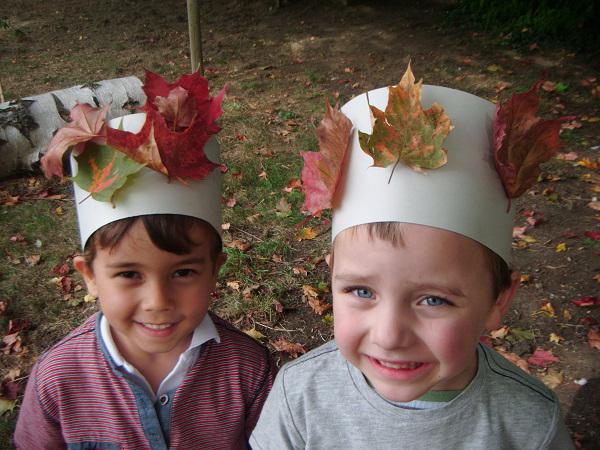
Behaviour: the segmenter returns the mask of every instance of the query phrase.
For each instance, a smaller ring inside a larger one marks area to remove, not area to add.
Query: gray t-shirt
[[[462,393],[441,408],[428,410],[414,410],[402,408],[392,404],[377,394],[368,384],[361,372],[343,358],[333,340],[283,367],[279,373],[250,440],[253,450],[312,449],[477,449],[547,449],[568,450],[574,447],[560,414],[559,403],[554,393],[537,380],[522,371],[492,350],[480,345],[478,349],[478,373]]]

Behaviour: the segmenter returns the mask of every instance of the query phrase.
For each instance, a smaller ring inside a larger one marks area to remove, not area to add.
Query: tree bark
[[[190,43],[190,56],[192,68],[192,73],[199,69],[201,75],[204,75],[204,69],[202,49],[201,17],[200,4],[200,0],[187,0],[188,24]]]
[[[82,85],[3,103],[0,104],[0,178],[9,176],[25,170],[30,170],[33,163],[37,162],[41,154],[46,153],[49,142],[57,129],[68,123],[69,111],[77,103],[88,103],[93,106],[110,104],[107,119],[127,114],[144,103],[146,98],[142,88],[142,83],[137,77],[130,77],[107,80]]]

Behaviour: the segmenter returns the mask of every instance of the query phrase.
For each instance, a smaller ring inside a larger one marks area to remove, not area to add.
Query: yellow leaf
[[[555,310],[551,303],[550,302],[546,302],[540,309],[540,311],[546,313],[547,316],[551,318],[555,318],[556,317]]]
[[[97,298],[97,297],[89,293],[85,295],[83,300],[87,303],[95,302]]]
[[[541,381],[550,389],[554,389],[560,385],[563,381],[564,377],[563,378],[563,373],[554,368],[550,368],[546,374],[540,377]]]
[[[265,338],[265,335],[260,332],[253,327],[253,328],[245,330],[243,330],[244,332],[245,333],[254,339],[258,341],[259,341]]]
[[[9,400],[1,398],[0,399],[0,416],[1,416],[5,413],[13,410],[16,404],[16,400]]]
[[[520,239],[528,244],[535,243],[538,241],[536,239],[528,235],[524,235],[524,233]]]
[[[555,343],[560,343],[560,342],[563,338],[560,336],[554,333],[551,333],[549,336],[549,341]]]
[[[309,285],[303,285],[302,288],[304,295],[308,298],[317,298],[319,294],[318,290],[315,288]]]
[[[567,250],[567,246],[566,243],[562,242],[563,243],[559,243],[556,247],[556,251],[557,253],[561,252],[565,252]]]
[[[305,240],[310,240],[314,239],[317,235],[316,231],[311,227],[307,227],[303,228],[298,232],[296,236],[296,240],[300,241]]]
[[[570,311],[569,310],[565,308],[562,313],[563,317],[566,321],[568,321],[572,319],[572,315]]]
[[[520,277],[520,282],[522,283],[526,283],[530,281],[530,275],[524,274],[523,273]]]
[[[228,281],[226,284],[228,287],[234,290],[239,291],[240,287],[240,283],[237,281]]]
[[[505,337],[508,333],[509,329],[508,326],[504,326],[500,328],[490,332],[490,337],[494,339],[501,339]]]
[[[494,64],[487,66],[486,70],[493,73],[497,72],[502,69],[501,68],[499,65]]]

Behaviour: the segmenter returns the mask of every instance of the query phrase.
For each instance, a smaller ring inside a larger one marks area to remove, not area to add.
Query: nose
[[[148,284],[147,288],[144,293],[143,306],[144,310],[149,311],[163,311],[171,309],[173,304],[172,293],[172,289],[170,289],[169,284],[163,281],[158,281]]]
[[[411,316],[409,311],[397,305],[392,304],[385,308],[382,308],[371,327],[372,333],[372,340],[374,344],[385,350],[395,350],[408,347],[415,344],[417,337],[414,330],[415,320]]]

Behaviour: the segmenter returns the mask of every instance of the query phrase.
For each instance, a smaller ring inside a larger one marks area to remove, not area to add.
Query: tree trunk
[[[93,106],[110,104],[107,119],[127,114],[145,102],[145,95],[142,89],[142,83],[137,77],[130,77],[106,80],[95,83],[90,83],[65,89],[3,103],[0,104],[0,178],[12,175],[24,170],[30,170],[32,164],[38,161],[41,154],[46,153],[48,144],[56,130],[67,123],[70,109],[77,103],[88,103]]]

